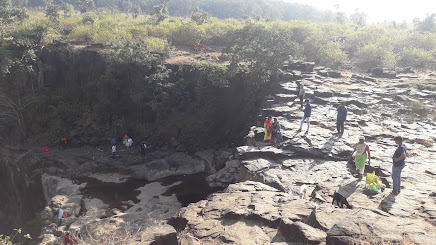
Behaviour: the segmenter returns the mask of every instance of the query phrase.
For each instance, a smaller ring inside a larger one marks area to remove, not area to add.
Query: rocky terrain
[[[186,153],[186,147],[175,141],[163,148],[152,149],[142,158],[136,149],[120,149],[115,160],[110,159],[110,148],[76,148],[45,153],[36,148],[4,156],[14,160],[19,172],[32,172],[30,177],[41,176],[41,199],[45,200],[45,208],[39,213],[42,232],[39,244],[60,244],[63,231],[74,231],[83,244],[108,244],[117,240],[119,244],[352,244],[371,243],[432,244],[436,237],[436,172],[432,166],[435,146],[436,125],[433,116],[418,115],[424,109],[431,115],[435,110],[436,92],[418,89],[410,85],[410,81],[434,81],[434,76],[407,74],[375,73],[379,77],[345,74],[308,63],[294,62],[284,66],[273,85],[275,93],[266,98],[260,121],[270,114],[281,122],[284,143],[273,145],[263,143],[262,120],[248,133],[246,146],[199,151],[194,154]],[[359,182],[353,177],[354,165],[347,160],[352,148],[362,134],[371,148],[371,166],[366,167],[367,172],[377,172],[387,187],[382,193],[374,193],[364,188],[365,178]],[[396,134],[404,137],[409,153],[402,176],[402,192],[397,196],[391,194],[391,158],[395,149],[393,138]],[[297,82],[303,84],[313,107],[309,133],[297,132],[302,115],[296,94]],[[336,135],[336,107],[344,101],[349,112],[343,136]],[[331,203],[335,190],[347,198],[354,209],[339,208]],[[58,227],[57,216],[60,207],[70,215]],[[301,200],[297,192],[302,184],[308,185],[307,195]]]
[[[433,118],[425,118],[418,115],[413,104],[423,103],[434,113],[436,93],[432,91],[420,91],[408,86],[410,80],[433,80],[435,77],[423,77],[413,74],[401,75],[395,78],[378,78],[355,75],[342,77],[340,73],[320,68],[311,71],[311,64],[297,68],[301,71],[286,70],[278,76],[282,79],[277,85],[277,94],[267,97],[262,116],[275,116],[281,123],[285,142],[274,146],[263,144],[263,128],[254,127],[248,138],[255,137],[256,145],[238,147],[234,158],[226,163],[226,167],[208,178],[212,186],[223,186],[235,182],[239,183],[228,186],[224,193],[214,194],[207,199],[181,209],[170,223],[180,232],[180,244],[288,244],[292,243],[317,244],[354,244],[369,243],[432,244],[436,236],[435,218],[436,212],[436,182],[432,158],[436,149],[434,145],[436,129]],[[377,172],[387,187],[382,193],[374,193],[364,188],[365,178],[359,182],[353,177],[354,167],[347,159],[360,135],[365,135],[371,150],[371,166],[366,166],[366,172]],[[392,139],[397,135],[403,136],[409,152],[402,178],[402,192],[397,197],[391,193],[391,158],[396,147]],[[311,127],[309,133],[297,132],[302,115],[296,94],[296,81],[305,85],[312,107]],[[336,132],[336,107],[344,101],[349,112],[344,135],[338,136]],[[331,203],[335,190],[347,198],[354,209],[341,209]],[[308,194],[303,200],[298,197],[299,187],[304,184],[309,185]]]

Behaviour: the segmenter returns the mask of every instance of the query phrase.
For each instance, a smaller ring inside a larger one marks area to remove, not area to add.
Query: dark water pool
[[[129,179],[122,183],[109,183],[103,182],[94,178],[86,178],[77,180],[80,183],[86,183],[87,185],[80,191],[88,198],[96,198],[101,200],[111,208],[116,208],[124,211],[131,206],[126,203],[130,200],[137,204],[139,201],[137,197],[140,193],[140,191],[136,189],[152,182],[144,180]],[[155,181],[160,183],[165,186],[171,185],[177,182],[182,182],[179,184],[171,187],[162,195],[169,196],[175,194],[178,200],[184,207],[191,203],[206,199],[206,197],[212,193],[222,190],[221,188],[210,188],[208,184],[205,180],[207,174],[193,174],[195,175],[174,176]]]

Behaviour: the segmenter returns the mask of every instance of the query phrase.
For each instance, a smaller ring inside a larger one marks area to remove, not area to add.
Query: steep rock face
[[[50,144],[64,136],[68,138],[68,143],[75,147],[86,145],[100,145],[108,142],[113,137],[120,138],[126,133],[137,142],[145,140],[154,145],[164,145],[174,138],[183,144],[177,150],[194,153],[199,146],[227,145],[228,143],[239,141],[248,123],[254,119],[264,93],[262,89],[255,86],[242,74],[233,75],[216,82],[222,78],[215,77],[197,66],[189,65],[176,65],[166,64],[168,73],[162,71],[151,61],[143,67],[133,67],[132,61],[117,62],[107,57],[113,50],[101,45],[86,46],[66,44],[54,44],[42,48],[36,52],[40,62],[38,86],[43,88],[40,102],[24,113],[28,134],[32,142]],[[158,82],[144,79],[153,76],[164,77],[165,86],[159,88]],[[10,140],[17,139],[11,123]],[[215,84],[224,81],[224,84]]]
[[[39,220],[39,213],[43,208],[45,203],[41,179],[37,173],[37,169],[32,166],[22,164],[19,160],[26,157],[26,152],[19,149],[14,149],[1,145],[0,148],[0,201],[0,218],[3,222],[0,222],[0,234],[11,234],[13,228],[23,228],[26,232],[38,234],[40,228],[35,221]]]

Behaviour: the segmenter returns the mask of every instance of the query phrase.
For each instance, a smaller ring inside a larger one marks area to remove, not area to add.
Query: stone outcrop
[[[275,98],[269,98],[262,112],[263,117],[271,115],[278,118],[284,141],[274,145],[263,143],[263,127],[251,128],[257,143],[238,147],[232,162],[240,161],[238,172],[234,167],[221,169],[226,172],[209,176],[210,184],[224,186],[232,179],[241,183],[229,185],[225,192],[215,194],[207,199],[184,208],[168,222],[179,231],[181,244],[250,244],[254,242],[260,244],[290,243],[317,244],[355,244],[366,243],[431,244],[435,237],[435,211],[436,175],[432,169],[432,155],[436,150],[435,146],[436,124],[431,119],[417,115],[410,104],[421,102],[433,111],[433,92],[411,89],[404,80],[383,78],[396,76],[383,74],[378,78],[354,74],[348,78],[336,78],[322,73],[329,69],[315,68],[316,72],[302,72],[300,81],[282,80]],[[355,171],[354,163],[348,159],[360,135],[365,135],[371,150],[371,165],[366,165],[366,172],[376,172],[386,187],[381,193],[375,193],[366,189],[364,179],[360,182],[352,175]],[[402,191],[397,197],[391,193],[391,181],[392,156],[395,149],[393,138],[396,134],[404,137],[409,153],[402,176]],[[302,115],[296,94],[297,82],[306,85],[306,95],[312,103],[312,114],[309,132],[305,134],[297,132]],[[344,135],[336,135],[336,108],[341,102],[345,102],[348,112]],[[340,193],[352,205],[352,209],[343,209],[331,204],[334,192]],[[300,200],[299,190],[302,185],[307,185],[306,195]]]

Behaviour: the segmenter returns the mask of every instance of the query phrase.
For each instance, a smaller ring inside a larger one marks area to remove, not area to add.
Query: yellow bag
[[[366,184],[370,184],[374,182],[377,182],[375,181],[379,178],[375,175],[375,172],[371,173],[368,173],[366,177]]]

